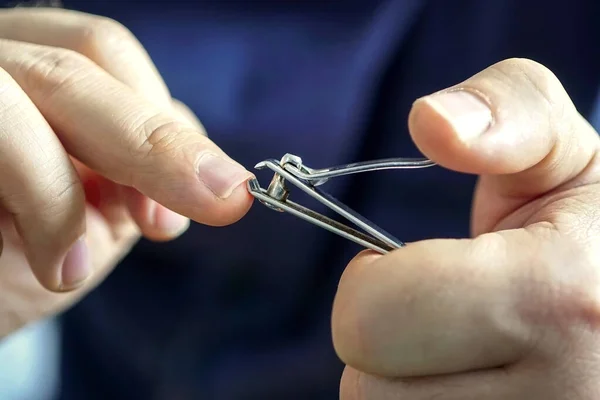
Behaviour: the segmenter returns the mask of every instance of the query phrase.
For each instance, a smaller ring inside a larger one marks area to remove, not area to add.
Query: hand
[[[229,158],[205,136],[203,128],[190,111],[172,98],[145,51],[128,30],[113,21],[87,14],[55,9],[14,9],[0,11],[0,226],[3,247],[0,259],[0,338],[30,322],[63,310],[100,282],[129,250],[141,234],[152,240],[171,240],[186,230],[190,219],[209,225],[223,225],[235,222],[249,209],[252,199],[243,184],[252,174]]]
[[[335,348],[347,366],[341,382],[341,399],[414,400],[531,400],[596,399],[600,397],[600,174],[598,158],[599,136],[576,109],[556,77],[545,67],[529,60],[513,59],[498,63],[454,87],[415,101],[409,120],[411,137],[422,152],[445,168],[479,175],[472,213],[473,239],[419,241],[382,257],[365,251],[349,264],[342,278],[333,308],[333,333]]]

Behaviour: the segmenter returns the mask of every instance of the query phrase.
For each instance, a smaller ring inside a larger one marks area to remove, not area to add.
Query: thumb
[[[579,113],[558,79],[550,70],[538,63],[524,59],[510,59],[495,64],[461,83],[449,88],[417,100],[414,104],[409,117],[409,130],[415,144],[425,155],[442,166],[456,171],[481,175],[493,181],[485,183],[494,187],[496,194],[509,197],[532,197],[551,190],[577,176],[589,165],[597,151],[599,140],[597,133]]]

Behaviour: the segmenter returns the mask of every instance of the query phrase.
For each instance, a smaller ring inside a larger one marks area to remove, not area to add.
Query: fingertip
[[[367,249],[361,251],[350,261],[349,265],[363,265],[370,264],[380,259],[383,255],[373,250]]]
[[[41,249],[38,247],[31,250],[31,245],[27,245],[26,255],[34,275],[42,287],[49,291],[57,293],[73,291],[82,286],[92,274],[92,264],[87,243],[84,235],[82,235],[61,253],[56,251],[56,249]]]
[[[459,151],[462,144],[458,140],[451,127],[445,119],[444,116],[435,109],[426,98],[421,98],[414,102],[408,118],[408,122],[409,132],[414,143],[421,153],[428,158],[440,165],[446,166],[448,162],[452,163],[452,154]]]
[[[481,152],[477,145],[477,139],[488,131],[493,124],[492,113],[485,103],[474,95],[465,91],[457,91],[426,96],[415,101],[409,114],[408,123],[410,135],[417,148],[427,157],[441,166],[460,172],[471,173],[476,172],[481,166]]]
[[[145,196],[134,188],[123,187],[123,191],[128,209],[130,215],[146,239],[154,241],[166,241],[174,239],[178,237],[186,231],[190,223],[189,219],[165,207],[153,200]]]
[[[201,183],[219,199],[227,201],[232,197],[234,191],[239,189],[240,185],[244,184],[253,177],[253,174],[240,164],[226,155],[215,151],[205,151],[200,154],[196,163],[196,168],[197,176]]]
[[[152,220],[152,224],[155,229],[163,234],[166,239],[173,239],[180,236],[182,234],[187,230],[190,224],[190,220],[184,216],[178,214],[159,204],[155,205]]]
[[[361,251],[353,258],[349,261],[340,278],[338,286],[341,286],[345,281],[354,277],[366,268],[369,268],[374,263],[380,259],[383,255],[370,249],[366,249]]]
[[[71,291],[80,287],[85,283],[92,274],[92,265],[88,246],[84,236],[82,236],[76,241],[66,255],[62,263],[61,270],[61,280],[57,289],[62,292]]]
[[[200,222],[207,225],[220,227],[230,225],[238,221],[245,216],[252,206],[254,198],[247,189],[247,182],[249,178],[244,180],[233,189],[227,198],[223,199],[216,199],[214,206],[210,212],[203,213],[203,218]]]
[[[452,89],[454,90],[437,93],[423,98],[422,101],[426,104],[448,124],[451,131],[458,140],[466,145],[468,145],[487,132],[488,132],[494,121],[491,107],[484,95],[471,90],[459,89]]]
[[[176,172],[178,179],[165,179],[159,188],[160,181],[150,179],[137,186],[150,188],[145,194],[135,189],[130,190],[138,193],[128,193],[128,206],[131,215],[142,231],[144,236],[151,240],[169,240],[175,238],[185,231],[191,220],[203,225],[219,227],[233,224],[239,220],[247,213],[251,206],[254,198],[247,189],[247,181],[253,176],[249,171],[236,172],[232,174],[219,168],[205,166],[202,170],[202,176],[195,176],[184,170]]]
[[[59,214],[64,217],[59,221],[50,221],[46,215],[36,214],[22,214],[14,217],[16,231],[22,240],[24,254],[36,279],[43,288],[52,292],[63,292],[75,289],[81,285],[92,272],[92,268],[86,242],[84,238],[86,231],[85,202],[74,201],[68,204],[70,215]],[[83,197],[83,193],[77,196]]]

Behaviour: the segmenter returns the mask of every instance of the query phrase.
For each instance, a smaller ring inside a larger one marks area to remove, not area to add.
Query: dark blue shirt
[[[407,132],[407,115],[415,98],[459,82],[495,62],[508,57],[529,57],[546,64],[559,76],[584,116],[590,112],[600,84],[600,2],[595,0],[571,2],[531,1],[430,0],[296,1],[109,1],[67,0],[64,6],[115,18],[130,28],[148,50],[173,93],[195,111],[216,143],[248,168],[264,158],[278,158],[288,151],[302,157],[307,164],[316,167],[394,156],[419,156]],[[361,249],[356,245],[288,215],[276,213],[257,203],[241,222],[222,229],[193,225],[183,237],[171,243],[157,244],[142,241],[101,286],[63,316],[62,400],[127,399],[307,400],[336,399],[342,367],[331,344],[330,311],[338,280],[347,262]],[[432,237],[467,237],[474,177],[434,168],[424,170],[379,172],[331,181],[323,188],[401,239],[409,241]],[[266,184],[271,176],[258,173],[259,179]],[[325,209],[307,201],[308,205],[326,213]]]

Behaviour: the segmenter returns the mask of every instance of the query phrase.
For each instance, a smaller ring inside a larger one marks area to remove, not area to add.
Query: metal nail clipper
[[[274,175],[267,189],[262,188],[256,178],[249,180],[247,184],[249,192],[263,204],[272,209],[281,212],[287,212],[293,215],[352,241],[360,245],[383,254],[403,246],[403,242],[397,239],[373,223],[317,187],[331,179],[340,176],[389,169],[412,169],[429,167],[437,164],[427,159],[419,158],[394,158],[355,163],[320,169],[313,169],[303,164],[300,157],[290,154],[285,154],[279,161],[272,159],[267,159],[256,164],[255,168],[260,170],[266,168],[273,171]],[[310,196],[339,214],[364,231],[364,233],[289,200],[289,182]]]

